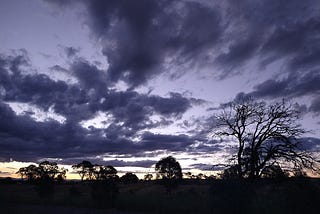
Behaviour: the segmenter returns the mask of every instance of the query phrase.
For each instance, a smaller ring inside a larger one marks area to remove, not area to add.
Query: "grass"
[[[22,205],[33,205],[32,209],[36,209],[45,206],[62,208],[60,210],[67,209],[66,213],[73,213],[71,210],[75,211],[74,213],[82,213],[77,209],[90,209],[90,213],[99,213],[110,209],[114,213],[220,213],[320,213],[320,209],[318,205],[320,198],[320,179],[288,179],[283,181],[263,180],[252,183],[247,181],[218,180],[210,182],[206,181],[184,182],[180,184],[172,191],[168,194],[164,186],[156,182],[141,182],[134,184],[119,184],[117,193],[111,195],[108,193],[110,186],[94,186],[89,183],[73,183],[55,184],[53,193],[51,197],[46,197],[40,196],[36,185],[26,184],[0,184],[0,203],[2,203],[4,208],[15,206],[17,212],[6,212],[9,213],[20,213],[19,207]],[[30,212],[29,209],[28,213],[42,213],[40,212]],[[114,198],[114,203],[109,202]]]

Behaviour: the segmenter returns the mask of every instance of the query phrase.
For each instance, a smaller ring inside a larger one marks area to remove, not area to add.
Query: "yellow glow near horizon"
[[[0,162],[0,177],[6,177],[19,178],[21,177],[17,174],[15,173],[22,167],[26,167],[32,164],[37,165],[39,164],[32,162],[25,162],[11,161],[9,162]],[[66,172],[67,179],[80,179],[79,175],[74,173],[73,172],[71,165],[62,165],[58,164],[59,168],[63,168],[62,167],[68,170],[67,174]]]
[[[37,165],[39,164],[32,162],[24,162],[12,161],[10,162],[0,162],[0,177],[5,177],[20,178],[18,174],[15,173],[22,167],[26,167],[32,164]],[[145,174],[149,173],[153,173],[155,172],[151,169],[142,167],[116,167],[119,173],[118,174],[120,177],[126,173],[127,172],[132,172],[136,174],[141,180]],[[64,165],[58,164],[59,168],[64,168],[68,170],[66,174],[68,180],[73,179],[77,180],[79,179],[80,181],[80,176],[72,169],[71,165]]]
[[[15,173],[22,167],[26,167],[32,164],[37,165],[39,164],[32,162],[25,162],[11,161],[9,162],[0,162],[0,177],[4,178],[5,177],[20,178],[18,174]],[[145,174],[149,174],[149,173],[153,174],[155,179],[155,171],[153,167],[149,168],[142,167],[128,166],[124,166],[122,167],[115,167],[117,170],[120,177],[123,175],[127,172],[131,172],[135,174],[136,174],[139,179],[143,179]],[[80,180],[80,176],[72,169],[71,165],[64,165],[58,164],[59,168],[64,168],[68,170],[66,174],[66,179],[69,180]],[[183,170],[184,173],[188,171],[195,175],[196,175],[200,173],[207,175],[211,175],[216,173],[212,171],[204,171],[196,169],[192,169],[190,170]]]
[[[26,167],[30,165],[31,164],[35,164],[37,163],[29,162],[25,162],[12,161],[8,162],[0,162],[0,177],[6,177],[19,178],[19,175],[15,173],[22,167]]]

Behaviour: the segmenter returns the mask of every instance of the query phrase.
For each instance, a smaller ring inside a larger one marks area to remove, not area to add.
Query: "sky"
[[[213,139],[214,125],[213,115],[224,104],[247,96],[270,103],[284,99],[291,100],[302,113],[302,125],[309,133],[303,137],[310,150],[320,152],[320,2],[315,0],[242,0],[211,1],[207,0],[55,0],[0,0],[0,176],[12,175],[18,167],[50,159],[66,166],[88,160],[94,163],[114,166],[119,170],[131,170],[144,173],[152,172],[152,167],[160,158],[170,155],[176,157],[185,171],[196,170],[204,171],[218,169],[231,155],[234,150],[227,142]]]

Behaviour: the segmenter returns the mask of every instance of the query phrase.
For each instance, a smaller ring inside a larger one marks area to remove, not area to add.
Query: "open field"
[[[156,182],[141,182],[134,184],[118,184],[116,190],[110,191],[104,186],[96,186],[91,183],[72,183],[56,184],[47,191],[43,192],[39,191],[39,185],[25,184],[0,184],[0,193],[1,213],[45,213],[49,214],[54,213],[75,213],[79,214],[86,213],[303,213],[319,213],[320,209],[319,205],[320,199],[320,179],[289,179],[280,181],[264,180],[253,183],[245,181],[224,181],[220,180],[214,181],[185,181],[175,187],[169,194],[164,186]]]

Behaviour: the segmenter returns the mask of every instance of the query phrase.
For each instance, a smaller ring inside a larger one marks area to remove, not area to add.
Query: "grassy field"
[[[262,180],[257,182],[220,180],[212,181],[185,181],[181,183],[168,193],[166,188],[160,183],[154,182],[141,182],[134,184],[118,184],[115,186],[87,183],[73,183],[55,184],[51,187],[28,184],[21,184],[17,183],[13,184],[0,184],[0,193],[1,213],[44,213],[48,214],[53,213],[75,213],[79,214],[84,213],[309,213],[320,213],[320,179],[288,179],[279,181],[267,180]]]

